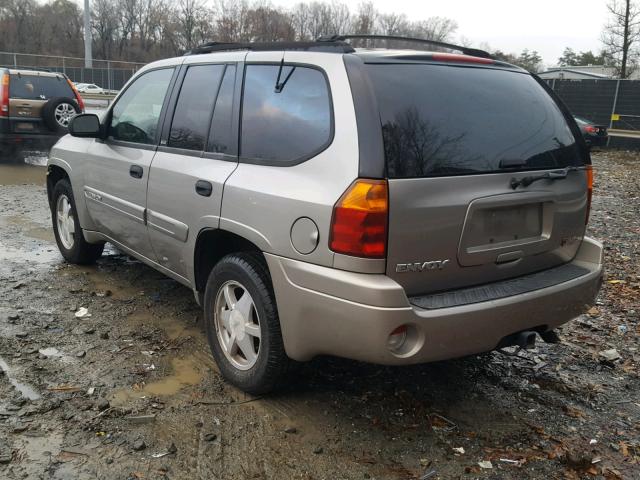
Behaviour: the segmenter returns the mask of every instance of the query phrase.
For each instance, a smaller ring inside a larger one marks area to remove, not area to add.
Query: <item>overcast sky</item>
[[[447,0],[441,1],[419,0],[373,0],[378,10],[387,13],[405,13],[412,19],[425,19],[431,16],[442,16],[454,19],[458,24],[457,37],[463,36],[471,40],[476,46],[483,42],[488,42],[492,47],[508,52],[520,52],[525,48],[538,51],[542,56],[546,65],[555,65],[567,45],[577,51],[592,50],[596,53],[601,49],[600,38],[602,28],[606,20],[606,0],[535,0],[531,1],[515,0]],[[275,5],[292,6],[301,0],[273,0]],[[360,1],[353,1],[345,1],[354,12]]]

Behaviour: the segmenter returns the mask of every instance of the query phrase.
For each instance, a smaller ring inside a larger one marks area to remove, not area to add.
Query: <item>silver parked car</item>
[[[305,362],[320,354],[390,365],[414,364],[462,356],[511,345],[529,346],[537,335],[549,342],[558,340],[553,329],[579,315],[598,293],[602,274],[602,245],[584,235],[590,207],[593,178],[588,150],[571,115],[544,83],[520,68],[490,58],[485,52],[458,47],[462,54],[388,49],[355,50],[342,36],[312,42],[281,44],[207,44],[182,57],[155,62],[140,70],[122,90],[101,122],[94,114],[79,115],[50,154],[47,185],[57,243],[64,258],[73,263],[95,262],[107,241],[190,288],[203,308],[210,347],[224,377],[250,393],[267,392],[281,383],[292,360]]]

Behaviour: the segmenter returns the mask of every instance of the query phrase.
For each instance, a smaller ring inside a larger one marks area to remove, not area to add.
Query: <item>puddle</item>
[[[27,250],[10,247],[0,242],[0,261],[29,262],[40,264],[48,264],[61,261],[61,257],[57,249],[50,247],[37,247]]]
[[[34,239],[46,241],[51,243],[55,243],[55,239],[53,229],[49,227],[36,227],[26,231],[25,234],[29,237]]]
[[[20,464],[27,473],[28,478],[40,478],[44,467],[51,465],[52,458],[60,453],[64,436],[61,432],[40,432],[29,435],[22,435],[16,437],[14,446],[17,451],[17,455],[21,460]],[[56,477],[59,478],[72,478],[70,477]]]
[[[25,164],[0,164],[0,185],[20,185],[27,184],[46,185],[46,169],[41,166],[37,166]]]
[[[111,400],[111,404],[115,406],[123,405],[132,400],[138,399],[149,396],[169,396],[177,394],[179,391],[186,387],[199,384],[203,376],[199,369],[200,361],[197,361],[195,357],[188,357],[183,359],[175,358],[171,360],[172,372],[171,374],[158,380],[147,383],[140,388],[119,390],[114,393]]]
[[[42,226],[41,224],[34,222],[22,215],[12,215],[10,216],[0,216],[0,224],[7,225],[12,225],[24,227],[27,229],[23,232],[28,237],[53,243],[55,242],[53,230],[51,226]]]
[[[139,296],[144,289],[133,287],[129,281],[124,282],[116,277],[113,272],[114,266],[109,264],[89,266],[76,267],[91,284],[90,289],[100,296],[108,296],[114,299],[123,300],[128,300]],[[112,256],[116,257],[120,255],[108,244],[107,244],[103,253],[103,259],[105,263],[109,263],[113,261],[104,257]],[[119,258],[112,262],[116,267],[121,263]]]
[[[185,318],[163,317],[158,317],[154,316],[151,310],[144,310],[140,311],[136,311],[127,317],[127,322],[131,325],[141,325],[154,326],[164,331],[166,336],[170,341],[189,336],[196,337],[201,335],[200,330],[193,324],[190,325],[185,322],[191,322],[191,320]]]
[[[41,398],[41,396],[34,388],[27,384],[19,381],[12,375],[12,372],[8,364],[0,356],[0,369],[2,369],[12,385],[18,391],[26,398],[33,401]]]

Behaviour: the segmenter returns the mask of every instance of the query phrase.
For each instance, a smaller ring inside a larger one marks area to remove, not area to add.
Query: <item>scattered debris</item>
[[[144,440],[140,439],[137,439],[133,444],[132,446],[133,450],[138,451],[144,450],[147,446]]]
[[[82,391],[81,387],[70,385],[61,385],[53,387],[48,387],[47,390],[51,392],[58,392],[69,393]]]
[[[131,416],[125,417],[130,423],[135,424],[145,424],[153,422],[156,418],[156,415],[151,414],[153,415],[149,415]]]
[[[435,476],[437,472],[435,469],[431,469],[426,472],[421,476],[420,475],[419,480],[427,480]]]
[[[623,358],[621,356],[616,349],[608,349],[610,350],[606,350],[599,352],[599,356],[605,360],[611,362],[612,362],[621,358]]]
[[[86,318],[91,317],[91,315],[86,307],[80,307],[75,313],[75,317],[78,318]]]
[[[204,440],[208,442],[212,442],[216,440],[217,439],[217,435],[214,433],[209,433],[204,435]]]

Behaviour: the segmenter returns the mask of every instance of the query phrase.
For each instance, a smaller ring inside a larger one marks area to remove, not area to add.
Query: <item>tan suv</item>
[[[83,100],[70,80],[64,74],[41,71],[0,68],[0,156],[8,158],[15,157],[23,148],[47,150],[63,135],[67,133],[70,120],[84,109]]]
[[[589,153],[574,119],[541,80],[520,68],[490,58],[488,53],[456,46],[463,54],[401,50],[357,50],[340,39],[301,43],[206,45],[183,57],[163,60],[143,67],[125,87],[102,118],[88,114],[74,117],[69,133],[51,150],[47,182],[55,234],[61,254],[70,262],[85,263],[97,260],[106,241],[192,289],[202,306],[211,349],[224,377],[247,392],[264,393],[286,378],[288,360],[307,361],[318,355],[332,355],[389,365],[427,362],[477,353],[508,345],[528,346],[539,336],[546,341],[558,340],[553,329],[579,315],[597,294],[602,273],[602,245],[585,236],[593,180]]]

